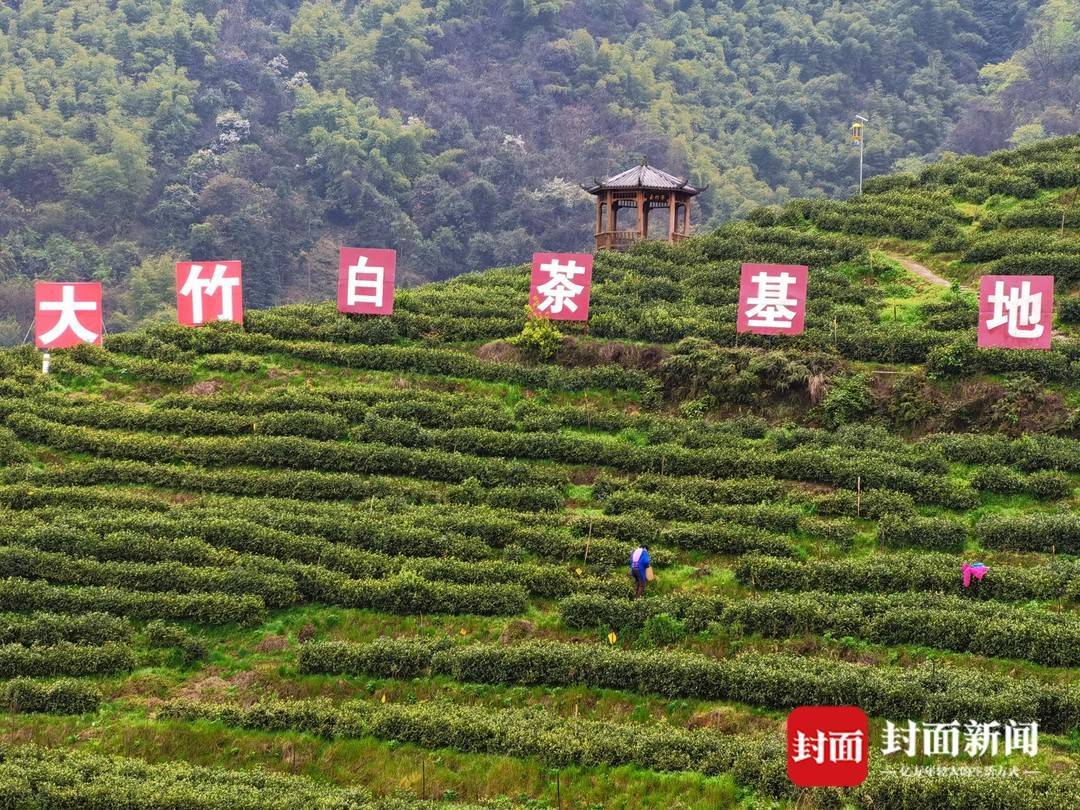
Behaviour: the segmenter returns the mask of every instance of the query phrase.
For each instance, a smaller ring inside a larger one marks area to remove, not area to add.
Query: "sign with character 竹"
[[[209,321],[243,322],[242,273],[240,261],[208,261],[204,262],[181,262],[176,265],[177,301],[178,320],[183,326],[200,326]]]

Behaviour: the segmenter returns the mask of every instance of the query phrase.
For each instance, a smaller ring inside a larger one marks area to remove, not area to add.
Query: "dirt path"
[[[908,271],[935,285],[948,287],[952,283],[948,280],[943,278],[925,266],[907,258],[890,253],[885,255],[899,263]]]

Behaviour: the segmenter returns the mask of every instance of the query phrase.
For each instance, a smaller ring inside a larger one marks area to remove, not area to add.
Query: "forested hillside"
[[[1080,806],[1080,248],[1080,135],[876,179],[853,201],[797,200],[675,244],[648,242],[596,255],[588,324],[525,318],[528,265],[486,270],[400,292],[393,317],[343,316],[331,302],[248,311],[244,324],[159,325],[53,353],[50,375],[31,344],[0,352],[0,699],[0,792],[15,806],[194,807],[216,810],[259,808],[710,810],[721,807],[1049,810]],[[784,732],[788,712],[799,705],[858,705],[870,716],[869,778],[851,789],[795,788],[787,777]],[[1055,275],[1055,317],[1051,350],[976,349],[974,283],[981,274],[1021,269]],[[807,330],[797,337],[736,334],[740,264],[751,260],[809,265]],[[956,755],[885,753],[886,722],[963,723]],[[967,748],[969,722],[1008,728],[1038,722],[1038,749]],[[658,579],[633,600],[627,562],[638,544],[648,544]],[[963,573],[976,560],[990,571],[970,583]]]
[[[376,0],[372,2],[259,0],[21,0],[0,7],[0,340],[19,342],[30,316],[32,278],[107,280],[112,331],[171,314],[173,261],[179,258],[238,258],[244,261],[248,306],[330,297],[339,243],[396,247],[408,280],[432,279],[526,259],[532,250],[587,247],[592,217],[580,183],[649,156],[652,162],[708,185],[701,211],[712,224],[794,196],[846,196],[853,187],[857,158],[845,131],[854,111],[872,117],[866,153],[870,175],[946,148],[976,152],[1077,130],[1078,45],[1075,4],[1059,0],[919,0],[710,2],[657,0]]]

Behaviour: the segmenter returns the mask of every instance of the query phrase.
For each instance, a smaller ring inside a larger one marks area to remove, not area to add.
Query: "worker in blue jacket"
[[[651,561],[647,545],[642,545],[634,550],[631,556],[630,565],[630,572],[635,584],[635,599],[640,598],[644,595],[647,581],[647,572],[651,565]]]

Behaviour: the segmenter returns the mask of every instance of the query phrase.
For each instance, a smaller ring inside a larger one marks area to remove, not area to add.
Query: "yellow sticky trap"
[[[387,701],[387,698],[385,692],[381,697],[381,701],[384,705]]]
[[[581,568],[579,567],[575,569],[575,571],[576,575],[581,576],[583,572]]]
[[[610,644],[614,645],[617,642],[618,638],[615,632],[612,631],[608,634],[607,638]]]
[[[463,627],[462,627],[459,632],[462,637],[468,636],[467,635],[467,630]]]

